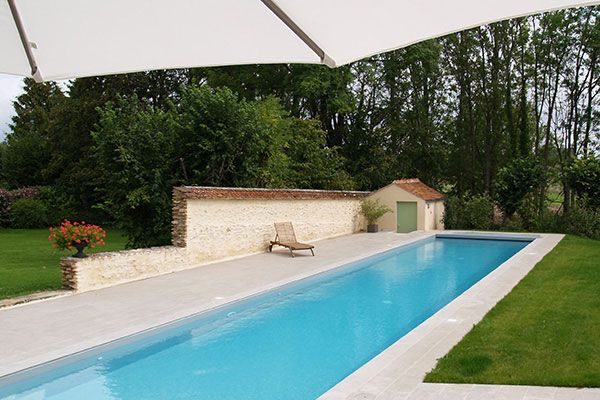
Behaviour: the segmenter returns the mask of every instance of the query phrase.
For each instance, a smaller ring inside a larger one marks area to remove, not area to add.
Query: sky
[[[11,122],[11,118],[14,114],[13,102],[19,94],[20,95],[23,91],[23,78],[15,76],[3,74],[0,74],[0,141],[4,140],[9,128],[8,124]]]

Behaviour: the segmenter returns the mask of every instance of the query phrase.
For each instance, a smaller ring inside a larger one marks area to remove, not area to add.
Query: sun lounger
[[[285,247],[289,249],[292,257],[294,257],[293,250],[310,250],[314,257],[313,245],[303,243],[299,243],[296,238],[293,227],[291,222],[283,222],[281,223],[275,223],[276,236],[274,240],[270,242],[269,248],[269,252],[271,252],[274,245]]]

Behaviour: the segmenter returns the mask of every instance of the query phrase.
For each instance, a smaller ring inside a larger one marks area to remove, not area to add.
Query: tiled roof
[[[393,183],[401,188],[406,191],[426,201],[443,199],[444,195],[420,181],[418,178],[413,178],[411,179],[406,179],[394,180]]]
[[[333,199],[356,198],[362,198],[367,196],[372,192],[352,191],[315,190],[305,189],[271,189],[249,188],[211,187],[201,187],[186,186],[173,188],[176,193],[186,199],[275,199],[279,200],[298,199]]]

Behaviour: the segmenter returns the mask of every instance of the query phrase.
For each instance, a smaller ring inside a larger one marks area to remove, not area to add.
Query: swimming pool
[[[402,247],[216,310],[178,323],[171,327],[128,339],[124,342],[44,366],[41,370],[30,372],[0,388],[0,398],[35,399],[311,399],[319,396],[415,327],[528,244],[526,241],[486,240],[435,238]]]

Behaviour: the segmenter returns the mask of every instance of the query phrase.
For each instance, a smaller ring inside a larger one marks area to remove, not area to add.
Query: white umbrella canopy
[[[600,1],[561,0],[262,0],[9,0],[0,2],[0,72],[31,77],[39,81],[131,72],[144,70],[227,65],[276,63],[322,63],[332,67],[343,65],[371,55],[407,46],[413,43],[495,21],[563,8],[599,4]]]

